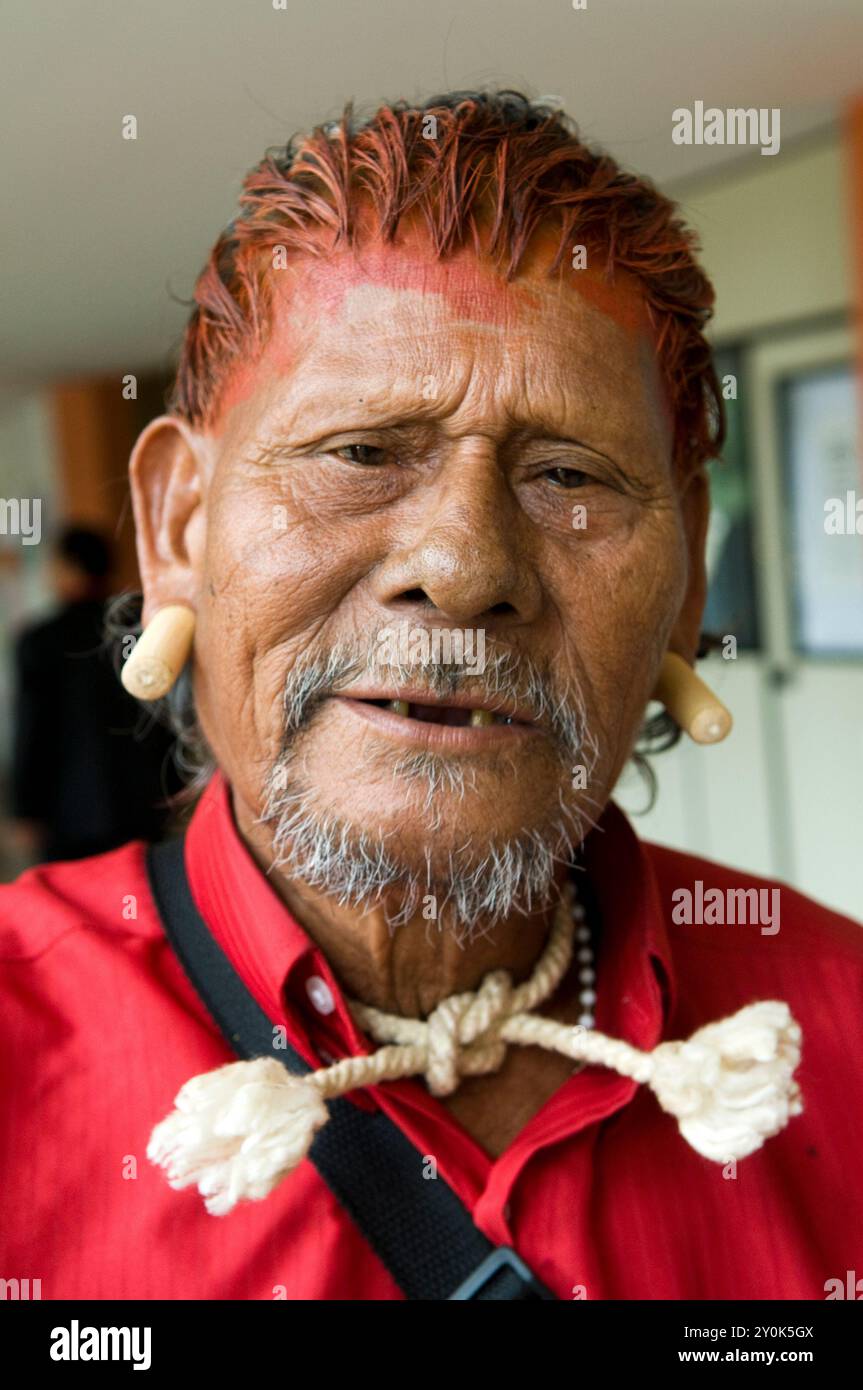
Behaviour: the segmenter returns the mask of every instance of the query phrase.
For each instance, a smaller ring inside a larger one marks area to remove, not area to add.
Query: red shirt
[[[780,932],[765,936],[758,925],[673,925],[676,889],[774,887],[766,881],[638,841],[622,813],[612,806],[586,844],[586,864],[601,913],[596,1027],[647,1049],[761,998],[785,999],[803,1028],[803,1057],[798,1073],[806,1112],[737,1167],[736,1176],[692,1150],[649,1092],[601,1067],[588,1067],[563,1084],[495,1161],[469,1136],[419,1079],[385,1083],[352,1096],[353,1103],[382,1106],[455,1189],[490,1240],[513,1245],[542,1281],[565,1300],[581,1287],[588,1299],[824,1299],[826,1281],[863,1269],[863,1180],[860,1169],[863,934],[859,926],[782,887]],[[0,890],[0,1191],[3,1210],[0,1277],[42,1279],[42,1298],[247,1299],[399,1299],[402,1293],[307,1160],[263,1202],[242,1204],[226,1217],[209,1216],[196,1190],[174,1191],[145,1155],[149,1135],[186,1079],[234,1059],[168,946],[149,891],[141,842],[89,860],[38,867]],[[199,803],[187,834],[187,869],[198,908],[262,1007],[313,1065],[370,1048],[351,1020],[332,970],[251,859],[234,826],[227,787],[217,776]]]

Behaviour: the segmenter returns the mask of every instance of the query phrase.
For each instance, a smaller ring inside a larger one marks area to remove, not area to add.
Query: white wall
[[[806,660],[785,651],[788,606],[781,582],[780,525],[761,525],[756,550],[768,651],[763,655],[741,654],[735,662],[714,657],[699,669],[732,710],[736,726],[725,744],[701,749],[687,740],[653,761],[660,788],[656,807],[634,821],[641,836],[747,870],[779,877],[836,909],[863,920],[863,662]],[[829,137],[766,160],[757,156],[734,178],[682,185],[671,190],[702,239],[703,262],[717,289],[717,311],[713,336],[718,343],[808,335],[805,321],[850,310],[849,215],[844,202],[842,152],[838,137]],[[757,493],[775,497],[775,446],[758,430],[756,447],[750,430],[750,466],[756,470]],[[644,794],[631,771],[621,779],[617,798],[630,813],[644,805]],[[744,403],[746,419],[761,422],[775,413],[765,385],[754,384],[762,398]],[[787,684],[778,687],[771,679],[780,647]],[[753,345],[749,357],[754,361],[763,349]]]
[[[763,159],[759,154],[747,161],[743,172],[733,177],[693,180],[666,189],[679,202],[687,222],[698,231],[702,245],[702,260],[716,287],[717,303],[712,335],[717,342],[743,337],[768,327],[850,307],[851,279],[849,236],[850,214],[846,206],[843,179],[843,152],[838,135],[830,135]]]

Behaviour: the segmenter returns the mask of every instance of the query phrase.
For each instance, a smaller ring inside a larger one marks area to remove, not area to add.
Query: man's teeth
[[[471,711],[469,723],[473,727],[485,727],[494,724],[494,717],[491,711],[479,709]]]
[[[470,711],[468,723],[470,727],[487,727],[498,723],[509,724],[513,722],[512,716],[496,714],[485,709],[475,709]],[[388,709],[402,717],[411,717],[409,702],[395,699],[388,702]]]

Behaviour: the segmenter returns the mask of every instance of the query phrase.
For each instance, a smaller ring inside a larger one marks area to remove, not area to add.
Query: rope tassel
[[[745,1007],[735,1015],[699,1029],[688,1042],[663,1043],[648,1055],[652,1071],[647,1081],[664,1111],[677,1117],[680,1131],[694,1149],[709,1159],[720,1163],[749,1156],[803,1110],[800,1088],[792,1076],[800,1060],[801,1031],[785,1002],[763,1001]]]
[[[385,1045],[372,1054],[349,1058],[301,1077],[291,1075],[275,1057],[232,1063],[191,1079],[177,1094],[174,1111],[153,1130],[146,1156],[164,1169],[173,1188],[196,1184],[210,1214],[225,1215],[241,1200],[262,1200],[308,1155],[315,1134],[328,1119],[327,1101],[362,1086],[420,1073],[437,1077],[439,1094],[454,1089],[460,1074],[497,1071],[508,1043],[541,1046],[587,1063],[602,1065],[651,1088],[663,1110],[677,1118],[681,1133],[696,1151],[717,1163],[747,1157],[803,1110],[799,1087],[792,1077],[800,1058],[801,1031],[785,1002],[764,1001],[748,1005],[734,1015],[698,1029],[688,1041],[665,1042],[648,1053],[591,1029],[570,1026],[527,1012],[505,1012],[533,981],[512,991],[506,972],[493,972],[476,993],[446,999],[426,1022],[402,1019],[352,1004],[353,1010]],[[455,1043],[441,1064],[442,1039],[448,1030]],[[560,965],[567,955],[553,939],[543,959],[556,946]],[[459,1036],[466,1022],[468,1036]]]
[[[178,1190],[195,1183],[210,1214],[225,1215],[241,1200],[261,1200],[307,1155],[316,1132],[330,1116],[319,1090],[305,1078],[292,1076],[272,1057],[229,1064],[188,1080],[176,1096],[174,1112],[154,1128],[147,1150],[148,1159],[165,1169],[170,1186]]]

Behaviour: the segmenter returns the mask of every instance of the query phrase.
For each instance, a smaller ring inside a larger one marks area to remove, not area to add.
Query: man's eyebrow
[[[325,428],[307,434],[299,421],[294,425],[278,427],[267,439],[253,439],[248,448],[248,456],[252,462],[266,462],[268,458],[281,456],[287,452],[302,453],[331,438],[358,433],[386,430],[393,431],[415,425],[421,417],[419,411],[413,416],[403,414],[358,419],[353,415],[342,422],[328,422]]]
[[[248,456],[250,462],[262,466],[277,461],[289,452],[301,455],[331,438],[347,435],[386,429],[393,431],[410,428],[416,422],[401,415],[373,424],[348,424],[341,428],[332,428],[310,439],[289,438],[287,430],[274,439],[255,441],[250,444]],[[618,482],[645,496],[651,495],[653,490],[649,483],[624,467],[609,455],[582,440],[570,436],[543,434],[537,429],[517,431],[524,443],[551,450],[557,447],[575,450],[601,461]]]
[[[645,497],[652,495],[654,489],[649,482],[632,471],[623,467],[618,461],[607,453],[584,441],[570,436],[556,435],[541,435],[537,434],[532,441],[541,449],[545,448],[552,450],[556,447],[572,449],[601,463],[618,483]]]

